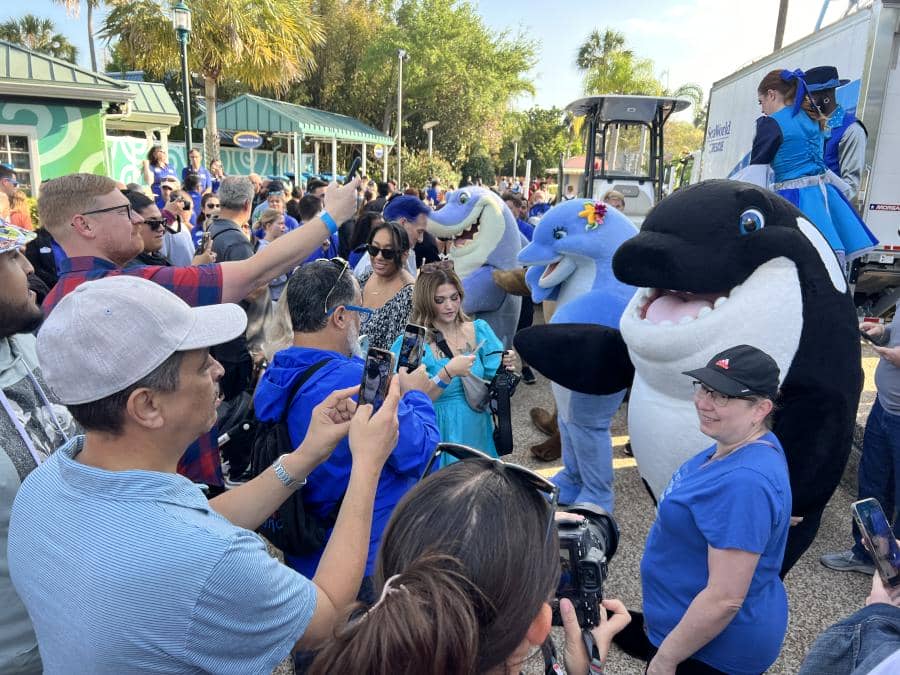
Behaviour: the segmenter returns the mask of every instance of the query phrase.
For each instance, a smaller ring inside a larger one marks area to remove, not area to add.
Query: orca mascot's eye
[[[762,213],[756,209],[747,209],[740,216],[739,228],[742,235],[750,234],[759,231],[765,227],[765,219]]]
[[[558,240],[564,238],[567,234],[566,230],[561,227],[556,227],[553,232],[553,237]]]
[[[468,192],[461,192],[459,195],[458,199],[460,204],[464,204],[468,201],[470,196]]]

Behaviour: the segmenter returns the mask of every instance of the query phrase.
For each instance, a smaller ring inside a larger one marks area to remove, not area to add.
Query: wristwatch
[[[294,489],[298,489],[306,484],[306,478],[301,482],[291,476],[284,467],[283,462],[284,458],[289,455],[284,454],[279,456],[273,465],[273,469],[276,476],[286,488]]]

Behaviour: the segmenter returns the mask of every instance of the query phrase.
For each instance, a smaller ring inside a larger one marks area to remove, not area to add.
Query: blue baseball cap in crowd
[[[384,208],[383,213],[384,219],[388,221],[394,221],[403,218],[409,221],[415,220],[421,214],[430,214],[432,209],[417,197],[410,195],[403,195],[390,200]]]

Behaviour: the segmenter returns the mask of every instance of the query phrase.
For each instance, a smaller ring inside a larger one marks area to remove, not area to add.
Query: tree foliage
[[[315,50],[316,64],[309,78],[297,84],[290,93],[293,101],[354,116],[392,135],[396,135],[396,109],[398,78],[398,49],[407,50],[410,59],[403,66],[403,145],[414,148],[427,148],[427,135],[421,125],[428,121],[440,122],[434,133],[434,149],[455,164],[468,156],[479,144],[496,153],[501,143],[501,122],[511,100],[521,93],[534,91],[526,74],[535,61],[534,41],[522,35],[496,34],[488,29],[472,4],[453,0],[402,0],[397,3],[386,0],[315,0],[312,8],[321,16],[326,40]]]
[[[563,111],[555,107],[549,109],[534,107],[524,112],[511,112],[505,117],[503,143],[498,156],[499,174],[513,176],[513,164],[515,149],[514,141],[518,141],[518,176],[524,175],[525,160],[532,160],[532,175],[542,176],[548,169],[558,166],[560,153],[567,157],[581,152],[581,141],[570,129],[569,121]]]
[[[269,90],[284,93],[290,83],[308,75],[314,64],[313,47],[324,39],[318,18],[312,14],[309,0],[191,0],[193,31],[190,36],[189,63],[191,70],[200,73],[204,80],[207,115],[207,160],[218,156],[218,138],[215,110],[218,85],[224,80],[239,80],[247,91]],[[100,36],[108,41],[118,39],[122,56],[152,77],[161,78],[168,71],[179,70],[179,46],[167,12],[156,0],[108,0],[111,7]]]
[[[18,19],[12,19],[0,24],[0,39],[70,62],[75,63],[77,55],[77,48],[70,42],[66,36],[57,32],[54,23],[49,19],[41,18],[31,14],[27,14]]]
[[[94,72],[98,71],[98,65],[95,51],[93,14],[95,10],[99,8],[103,0],[83,0],[86,7],[86,17],[88,41],[91,63],[91,67]],[[77,18],[79,17],[82,0],[53,0],[55,4],[64,6],[68,15]]]
[[[445,158],[436,153],[429,159],[427,150],[408,151],[405,147],[402,156],[402,179],[413,187],[421,189],[429,185],[432,179],[438,179],[445,188],[450,185],[459,185],[460,175]],[[390,175],[395,175],[396,164],[395,155],[392,155],[393,162],[389,162],[389,168],[395,171]]]

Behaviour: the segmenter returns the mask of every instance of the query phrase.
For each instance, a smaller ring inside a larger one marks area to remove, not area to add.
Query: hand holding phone
[[[381,407],[387,394],[394,368],[394,357],[392,353],[385,350],[372,347],[367,351],[358,400],[359,405],[372,404],[375,412]]]
[[[421,363],[424,351],[426,332],[426,328],[420,325],[409,323],[405,329],[402,338],[398,361],[398,368],[405,368],[410,372],[418,368]]]
[[[860,530],[867,549],[885,586],[892,588],[900,586],[900,548],[882,508],[876,499],[870,498],[854,502],[851,506],[854,518]]]
[[[202,235],[200,240],[195,250],[194,254],[195,256],[200,255],[206,251],[208,247],[211,240],[211,236],[209,231],[205,231]]]

